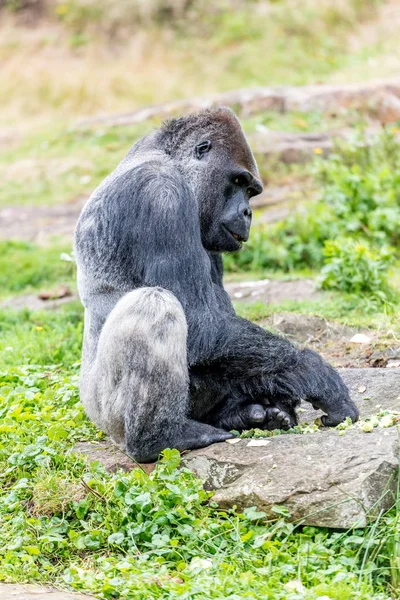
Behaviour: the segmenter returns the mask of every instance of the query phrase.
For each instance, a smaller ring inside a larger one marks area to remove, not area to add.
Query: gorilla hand
[[[348,389],[337,371],[323,361],[321,357],[311,350],[306,349],[301,352],[303,359],[302,370],[306,380],[304,399],[312,404],[314,408],[323,410],[327,414],[321,417],[323,425],[329,427],[335,426],[342,422],[349,417],[353,423],[358,420],[359,416],[358,409],[350,397]]]

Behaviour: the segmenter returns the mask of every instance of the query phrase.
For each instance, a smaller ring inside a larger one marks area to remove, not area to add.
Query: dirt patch
[[[69,202],[54,206],[35,207],[31,206],[13,206],[0,209],[0,239],[17,239],[34,242],[40,244],[45,244],[49,237],[57,236],[66,238],[72,240],[73,235],[77,220],[84,204],[87,199],[87,195],[80,195]]]
[[[293,313],[277,313],[266,319],[262,320],[259,324],[284,336],[296,343],[313,349],[322,355],[325,359],[336,367],[383,368],[400,368],[400,342],[390,336],[373,331],[346,326],[338,323],[328,321],[322,318],[311,315],[305,315]],[[361,344],[355,341],[355,334],[364,334],[366,342]]]
[[[285,281],[273,280],[265,279],[265,280],[234,283],[225,283],[225,288],[231,297],[233,301],[237,301],[251,303],[259,302],[268,304],[275,303],[280,303],[287,300],[292,300],[299,301],[319,298],[322,294],[316,288],[314,280],[305,279],[301,280]]]
[[[41,298],[39,294],[28,294],[12,297],[0,303],[0,308],[5,309],[20,310],[25,309],[33,311],[38,310],[55,310],[65,305],[78,299],[78,295],[76,293],[72,293],[61,298],[49,299],[45,300]]]

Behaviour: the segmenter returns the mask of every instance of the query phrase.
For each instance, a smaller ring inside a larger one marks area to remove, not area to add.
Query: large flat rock
[[[340,436],[338,430],[302,435],[283,435],[261,440],[241,440],[235,444],[216,444],[205,449],[192,452],[183,459],[184,465],[204,480],[206,489],[216,490],[213,498],[223,509],[237,505],[239,510],[254,505],[270,514],[273,506],[284,506],[289,512],[293,521],[310,525],[338,528],[364,527],[383,510],[387,510],[393,505],[396,495],[398,471],[398,439],[396,427],[367,434],[359,430],[351,430]]]

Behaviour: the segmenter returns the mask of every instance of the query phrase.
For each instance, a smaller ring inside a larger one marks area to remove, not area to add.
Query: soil
[[[53,206],[12,206],[4,208],[0,208],[0,239],[18,239],[37,243],[44,246],[50,237],[60,237],[72,241],[73,234],[78,217],[83,206],[87,199],[84,194],[74,198],[69,202]]]
[[[259,323],[261,325],[279,334],[302,346],[306,346],[313,349],[319,353],[335,367],[362,368],[400,368],[400,341],[390,335],[382,335],[374,331],[346,326],[338,323],[330,322],[317,316],[291,313],[277,313]],[[354,336],[363,333],[365,343],[357,343]]]

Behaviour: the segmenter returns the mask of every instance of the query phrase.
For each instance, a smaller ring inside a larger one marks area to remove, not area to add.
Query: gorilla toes
[[[265,407],[260,404],[252,404],[247,407],[247,424],[253,427],[264,423],[266,416],[266,411]]]
[[[284,411],[276,407],[266,407],[266,414],[263,429],[270,430],[270,431],[276,429],[287,430],[295,425],[290,415]]]

